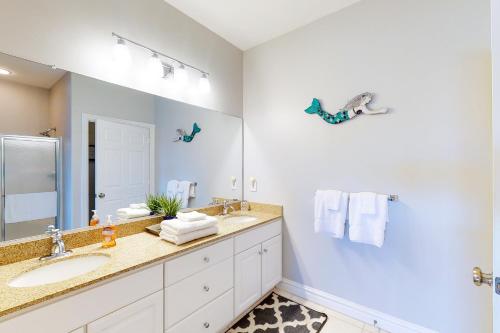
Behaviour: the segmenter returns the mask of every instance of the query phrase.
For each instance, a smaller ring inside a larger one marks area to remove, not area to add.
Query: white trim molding
[[[400,319],[361,305],[352,302],[328,293],[284,278],[279,284],[277,288],[288,292],[315,303],[366,323],[370,323],[377,322],[377,327],[392,333],[438,333],[437,331],[426,328]]]

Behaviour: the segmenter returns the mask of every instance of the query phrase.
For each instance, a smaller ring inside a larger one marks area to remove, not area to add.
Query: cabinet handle
[[[210,290],[209,286],[205,285],[203,288],[204,291],[207,292]]]
[[[208,257],[204,257],[203,260],[206,264],[207,263],[210,261],[210,258]]]
[[[262,255],[262,251],[260,249],[258,252],[259,255]]]
[[[209,328],[210,326],[211,325],[207,322],[206,322],[202,325],[206,328]]]
[[[268,252],[268,249],[264,249],[263,252],[266,253]]]

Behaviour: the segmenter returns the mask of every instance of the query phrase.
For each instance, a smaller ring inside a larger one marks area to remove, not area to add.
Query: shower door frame
[[[56,174],[55,181],[55,190],[57,194],[57,214],[55,220],[55,224],[56,228],[62,229],[63,226],[61,212],[62,214],[62,197],[61,193],[62,187],[62,157],[61,144],[62,138],[58,137],[57,138],[32,136],[12,135],[0,135],[0,241],[5,241],[5,204],[6,200],[5,185],[5,142],[9,140],[31,141],[42,142],[50,142],[55,143],[55,170]]]

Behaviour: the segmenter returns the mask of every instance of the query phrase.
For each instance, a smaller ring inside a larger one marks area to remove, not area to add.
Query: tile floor
[[[282,290],[276,288],[276,292],[292,300],[310,308],[327,314],[328,318],[327,322],[320,333],[389,333],[389,332],[373,327],[373,325],[367,324],[322,306]]]

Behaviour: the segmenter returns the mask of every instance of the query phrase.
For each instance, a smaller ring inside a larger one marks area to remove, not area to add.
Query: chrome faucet
[[[62,238],[62,232],[54,227],[54,225],[49,225],[45,233],[51,236],[53,245],[52,244],[51,254],[46,256],[41,257],[40,260],[48,260],[52,259],[66,256],[71,254],[71,250],[65,250],[65,244]]]
[[[230,209],[233,211],[235,211],[234,207],[233,207],[230,205],[228,200],[224,200],[223,204],[223,208],[222,215],[228,215],[229,208]]]

